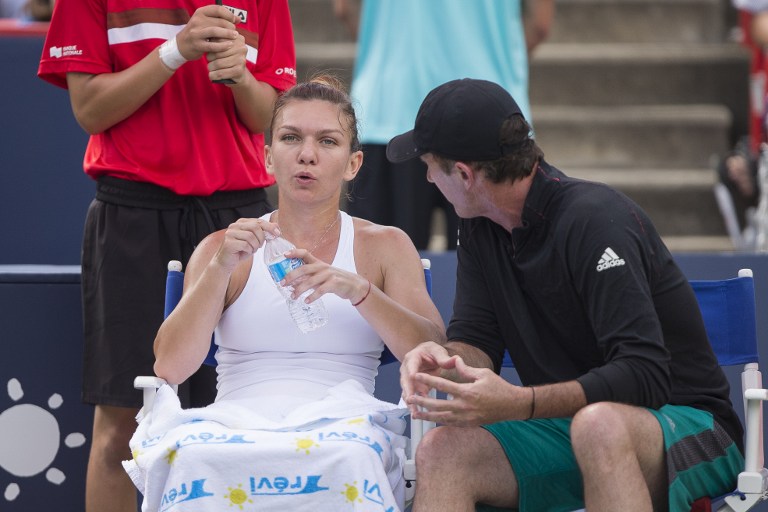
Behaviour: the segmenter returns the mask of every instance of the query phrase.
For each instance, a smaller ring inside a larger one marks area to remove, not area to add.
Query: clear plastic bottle
[[[304,260],[297,258],[286,259],[284,253],[295,248],[290,242],[281,237],[275,237],[267,232],[264,250],[264,260],[277,287],[286,300],[291,316],[302,333],[313,331],[327,323],[327,313],[322,299],[318,299],[308,304],[303,301],[313,290],[308,290],[295,300],[290,297],[294,287],[288,286],[284,287],[280,285],[280,281],[292,270],[304,264]]]

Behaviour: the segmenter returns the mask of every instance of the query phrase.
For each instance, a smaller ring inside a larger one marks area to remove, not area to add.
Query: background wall
[[[0,81],[0,249],[0,264],[79,264],[80,248],[85,213],[95,191],[95,184],[83,173],[82,162],[88,136],[74,120],[67,91],[49,84],[35,76],[43,45],[43,36],[35,25],[15,28],[0,24],[0,67],[3,77]]]

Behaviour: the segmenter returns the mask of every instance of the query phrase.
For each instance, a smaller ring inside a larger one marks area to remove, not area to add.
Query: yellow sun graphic
[[[296,452],[303,450],[306,454],[310,454],[310,449],[314,447],[320,447],[311,437],[302,438],[296,439],[296,447],[297,445]]]
[[[360,494],[359,490],[356,486],[357,481],[354,481],[352,485],[344,484],[346,488],[345,490],[341,492],[345,497],[349,503],[357,502],[362,503],[362,499],[360,498]]]
[[[178,453],[178,450],[169,448],[167,453],[165,457],[165,459],[169,465],[172,465],[174,462]]]
[[[139,456],[141,456],[143,452],[137,448],[137,449],[132,450],[132,452],[131,452],[133,460],[137,460]]]
[[[238,484],[237,488],[228,487],[229,494],[224,496],[224,498],[229,500],[229,506],[231,507],[237,505],[241,511],[243,509],[243,503],[253,503],[252,499],[249,499],[246,493],[242,488],[242,484]]]

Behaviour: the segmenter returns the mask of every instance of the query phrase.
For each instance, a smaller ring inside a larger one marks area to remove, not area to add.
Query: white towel
[[[235,510],[282,511],[310,510],[314,512],[346,510],[395,512],[403,509],[404,487],[402,476],[406,440],[404,436],[406,409],[371,397],[357,382],[347,381],[330,389],[325,399],[306,404],[284,414],[257,413],[240,405],[221,401],[205,408],[183,410],[172,390],[166,385],[159,390],[153,411],[141,420],[130,444],[134,460],[124,462],[124,467],[144,497],[142,511],[178,512]]]

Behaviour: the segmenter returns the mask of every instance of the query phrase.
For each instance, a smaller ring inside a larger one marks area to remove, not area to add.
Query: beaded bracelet
[[[351,304],[355,307],[356,307],[362,303],[369,295],[372,287],[370,280],[368,280],[368,287],[366,292],[364,296],[357,303]]]

